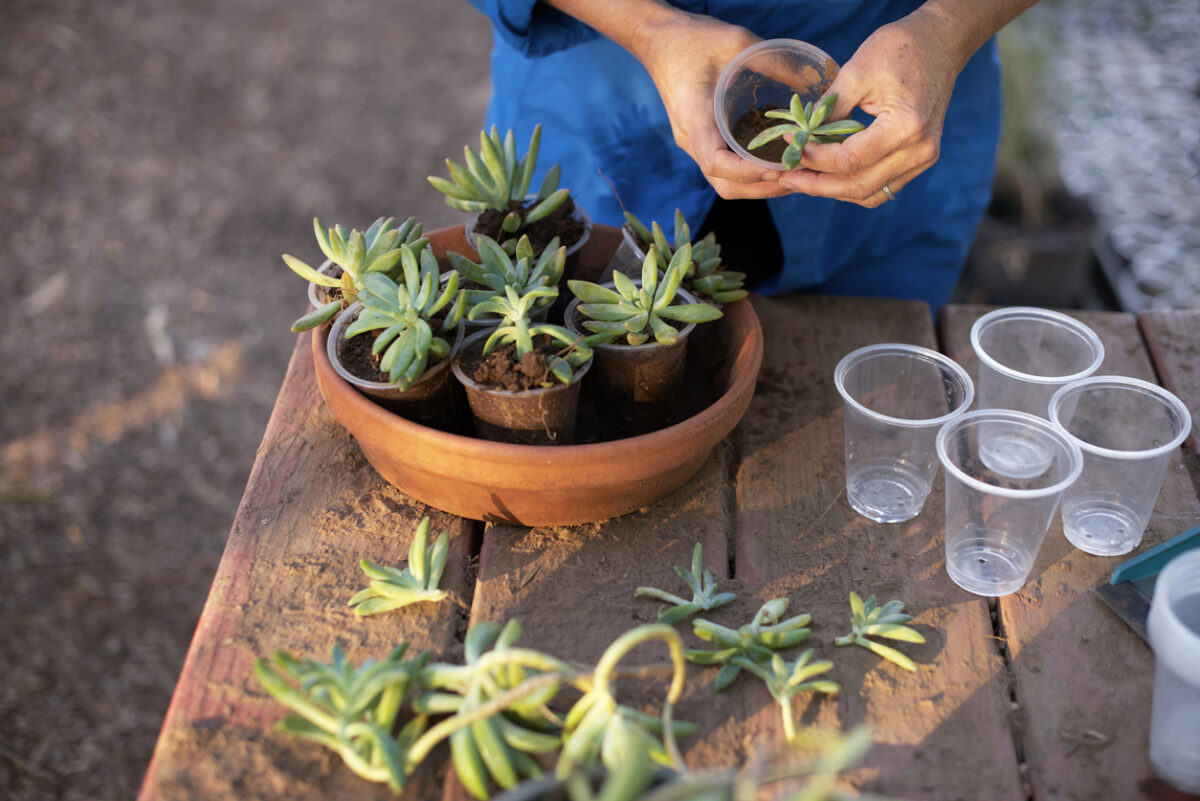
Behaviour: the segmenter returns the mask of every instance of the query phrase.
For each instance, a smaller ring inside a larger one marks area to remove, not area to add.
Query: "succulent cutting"
[[[694,620],[694,633],[699,639],[716,644],[717,650],[689,649],[684,653],[690,662],[703,665],[721,665],[714,682],[714,690],[722,691],[737,678],[746,661],[765,663],[772,659],[775,651],[795,645],[807,639],[810,632],[811,615],[806,613],[783,619],[789,605],[788,598],[775,598],[764,603],[751,621],[735,630],[704,619]]]
[[[501,226],[502,233],[513,235],[530,224],[545,218],[559,208],[567,199],[570,190],[558,187],[562,168],[556,164],[548,170],[536,195],[526,204],[536,164],[541,134],[541,124],[534,128],[527,151],[518,158],[513,131],[509,130],[502,139],[496,126],[480,133],[480,145],[478,153],[466,145],[463,164],[446,158],[450,180],[435,176],[428,176],[429,182],[444,195],[447,206],[461,211],[480,212],[490,209],[506,213]],[[503,242],[505,249],[515,248],[516,241],[510,239]]]
[[[379,366],[381,371],[387,373],[390,381],[402,389],[407,389],[424,373],[430,356],[445,358],[450,355],[451,345],[440,334],[454,330],[461,320],[465,303],[457,271],[448,272],[444,287],[440,286],[439,267],[431,249],[423,247],[418,255],[411,245],[403,245],[399,257],[403,270],[403,283],[398,283],[380,272],[368,272],[363,280],[363,287],[358,296],[364,309],[346,329],[345,335],[347,339],[369,331],[379,331],[371,350],[375,355],[382,354]],[[440,324],[434,318],[444,310],[445,314]]]
[[[911,615],[903,613],[904,604],[896,599],[881,606],[877,605],[876,599],[873,594],[864,602],[858,594],[852,591],[849,595],[852,615],[852,632],[835,640],[836,645],[858,645],[867,649],[907,670],[915,672],[917,667],[908,656],[891,647],[869,639],[874,636],[912,643],[924,643],[925,639],[918,631],[902,624],[914,620]]]
[[[691,260],[692,245],[686,242],[676,251],[660,279],[657,257],[652,249],[645,257],[640,285],[619,271],[613,274],[614,289],[583,280],[568,280],[569,289],[581,300],[578,310],[586,319],[581,322],[582,327],[596,335],[587,339],[591,343],[615,343],[635,346],[646,343],[652,335],[659,344],[669,345],[677,343],[679,331],[669,321],[685,324],[708,322],[722,317],[721,311],[706,303],[686,303],[672,305]]]
[[[773,654],[766,664],[743,655],[735,655],[731,661],[762,679],[780,707],[785,735],[789,742],[796,739],[797,734],[792,714],[791,699],[795,696],[804,693],[818,692],[826,694],[836,694],[841,688],[835,681],[813,678],[833,669],[833,662],[826,660],[813,662],[814,649],[810,648],[803,651],[794,662],[789,663],[778,654]]]
[[[730,603],[736,599],[736,594],[725,592],[717,592],[715,575],[703,566],[701,543],[697,542],[694,546],[690,573],[679,566],[674,566],[675,571],[684,581],[693,592],[692,600],[688,601],[670,592],[650,587],[638,587],[635,591],[636,597],[648,597],[664,601],[673,605],[659,614],[656,623],[676,624],[696,612],[710,610]]]
[[[298,332],[311,329],[328,321],[341,309],[353,303],[364,286],[365,277],[371,273],[391,274],[401,258],[401,247],[407,245],[416,250],[422,250],[429,240],[422,236],[422,226],[411,216],[398,228],[393,227],[394,218],[379,217],[364,233],[354,229],[348,231],[340,224],[325,230],[318,217],[313,220],[315,235],[321,251],[331,263],[340,268],[341,276],[328,276],[288,253],[281,257],[292,270],[314,285],[340,289],[342,298],[331,300],[292,323],[292,330]]]
[[[742,272],[721,269],[720,245],[716,241],[715,233],[711,232],[697,242],[693,242],[690,229],[681,209],[676,208],[674,219],[673,239],[668,240],[662,228],[657,221],[652,221],[650,230],[631,212],[625,211],[626,223],[647,250],[652,248],[657,252],[659,268],[665,270],[676,251],[685,244],[692,244],[691,262],[682,281],[682,286],[700,298],[710,300],[715,303],[725,303],[743,299],[748,293],[742,288],[746,275]]]
[[[470,310],[483,301],[505,295],[505,287],[512,287],[520,294],[541,287],[557,287],[564,273],[566,248],[559,245],[558,239],[554,238],[536,259],[528,236],[521,235],[511,256],[494,239],[480,234],[474,242],[481,258],[478,263],[455,252],[448,252],[447,257],[452,267],[480,288],[467,288],[465,295],[470,319]]]
[[[804,146],[810,141],[818,143],[837,142],[854,133],[863,130],[865,126],[852,119],[824,122],[837,99],[837,94],[828,94],[814,105],[811,101],[804,103],[798,94],[793,94],[788,110],[777,109],[764,112],[767,118],[787,120],[787,122],[766,129],[753,138],[747,145],[747,150],[753,150],[784,135],[791,135],[791,139],[781,158],[782,163],[786,169],[793,169],[800,164]]]
[[[361,568],[371,580],[370,585],[354,595],[348,603],[359,617],[394,610],[417,602],[434,602],[447,598],[447,593],[438,587],[446,564],[449,548],[448,532],[442,531],[430,549],[429,545],[430,517],[424,517],[419,523],[409,550],[407,566],[402,570],[377,564],[365,559],[360,562]]]
[[[282,719],[276,726],[281,731],[317,742],[338,753],[355,774],[373,782],[386,783],[393,792],[401,793],[409,772],[405,765],[405,752],[426,724],[423,717],[415,717],[395,735],[394,730],[403,701],[428,656],[424,653],[413,660],[403,660],[408,643],[402,643],[383,661],[366,660],[358,669],[348,662],[340,645],[334,646],[330,663],[324,664],[311,659],[299,660],[284,652],[276,652],[270,661],[261,658],[254,661],[253,670],[261,685],[277,700],[296,713]]]

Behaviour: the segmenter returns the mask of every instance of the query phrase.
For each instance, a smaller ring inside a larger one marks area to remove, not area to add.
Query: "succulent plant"
[[[798,694],[816,692],[835,695],[841,688],[835,681],[813,678],[834,668],[833,663],[827,660],[811,662],[815,649],[809,648],[802,652],[794,662],[789,663],[778,654],[773,654],[769,662],[765,664],[742,655],[735,656],[732,661],[762,679],[780,707],[785,735],[789,742],[795,740],[797,735],[792,714],[791,699]]]
[[[715,233],[711,232],[697,242],[692,242],[690,228],[680,208],[675,211],[673,240],[668,240],[658,222],[653,220],[649,230],[632,212],[625,211],[625,219],[631,229],[648,250],[653,247],[658,252],[660,269],[665,269],[677,250],[688,242],[692,244],[691,262],[681,285],[701,299],[708,299],[715,303],[725,303],[743,299],[748,293],[742,288],[746,275],[741,272],[721,269],[720,245],[716,241]]]
[[[635,597],[651,597],[674,605],[659,614],[656,623],[676,624],[695,612],[711,610],[727,604],[736,599],[736,595],[728,592],[718,593],[716,589],[716,578],[710,570],[703,568],[702,546],[698,541],[694,547],[690,573],[679,566],[675,566],[675,571],[687,584],[694,594],[690,602],[677,595],[651,587],[638,587],[635,591]]]
[[[751,621],[735,630],[703,619],[694,620],[694,633],[699,639],[716,644],[718,650],[690,649],[684,653],[689,661],[703,665],[722,665],[714,681],[714,690],[722,691],[737,678],[746,660],[763,664],[772,659],[774,651],[793,646],[808,638],[811,615],[806,613],[782,620],[789,604],[788,598],[775,598],[764,603]]]
[[[535,169],[542,126],[538,124],[533,131],[527,152],[518,159],[512,129],[501,139],[496,125],[480,134],[480,147],[478,153],[464,146],[464,164],[446,158],[446,163],[451,179],[429,176],[428,181],[446,196],[446,205],[461,211],[480,212],[490,209],[508,213],[501,225],[502,233],[513,235],[528,225],[547,217],[562,205],[569,195],[569,190],[558,187],[562,168],[556,164],[547,172],[530,208],[525,210],[524,205]],[[517,243],[510,239],[501,243],[508,249]],[[521,208],[513,209],[510,202],[521,204]]]
[[[422,225],[410,216],[399,228],[393,228],[394,218],[379,217],[364,233],[352,228],[348,233],[341,224],[325,230],[318,217],[313,220],[315,234],[320,248],[326,257],[343,271],[340,277],[327,275],[289,254],[283,254],[282,258],[291,269],[311,283],[330,288],[341,288],[341,300],[332,300],[302,317],[292,324],[292,331],[299,332],[313,328],[331,319],[338,311],[354,302],[362,289],[365,275],[376,272],[391,274],[400,260],[400,247],[406,244],[418,250],[424,247],[429,239],[422,237]]]
[[[420,714],[452,714],[457,718],[467,718],[471,721],[449,733],[450,750],[456,774],[468,793],[480,799],[489,798],[491,784],[510,790],[524,777],[540,777],[541,770],[533,755],[557,750],[562,745],[558,727],[551,724],[540,710],[556,695],[563,681],[574,672],[565,663],[535,651],[515,647],[522,629],[515,619],[502,626],[490,621],[477,624],[468,631],[464,644],[465,665],[436,664],[426,667],[420,674],[424,692],[413,704]],[[497,705],[507,695],[516,697]],[[486,715],[488,706],[498,707]]]
[[[622,273],[613,272],[615,290],[588,281],[570,280],[567,285],[582,302],[576,309],[586,318],[580,325],[596,335],[588,338],[589,344],[616,342],[624,338],[626,344],[634,346],[646,343],[652,335],[659,344],[674,345],[678,338],[678,330],[667,321],[673,321],[685,324],[707,322],[722,317],[721,311],[706,303],[689,303],[672,305],[691,260],[692,245],[686,242],[674,254],[660,281],[657,256],[652,249],[644,258],[641,285]]]
[[[555,770],[557,777],[578,782],[589,776],[600,762],[614,777],[619,776],[634,786],[621,793],[616,781],[602,793],[601,798],[637,798],[652,779],[651,762],[652,757],[665,764],[684,767],[674,736],[686,732],[673,719],[673,707],[682,694],[686,672],[682,640],[675,629],[665,624],[650,624],[635,628],[618,637],[603,653],[593,672],[589,688],[568,712],[564,720],[562,749]],[[619,703],[616,697],[616,672],[619,661],[634,647],[658,639],[668,647],[672,668],[672,678],[663,704],[661,717],[657,719]],[[636,772],[621,769],[631,761],[639,766]],[[663,734],[662,746],[655,740],[654,733]]]
[[[889,601],[882,606],[878,606],[875,596],[871,594],[865,603],[857,593],[850,592],[850,601],[852,616],[852,632],[835,640],[836,645],[858,645],[867,649],[907,670],[915,672],[916,666],[909,657],[895,649],[867,638],[875,636],[911,643],[924,643],[925,639],[918,631],[902,624],[912,621],[913,617],[903,612],[904,604],[898,600]]]
[[[390,381],[403,390],[411,386],[425,371],[430,355],[446,359],[450,354],[450,343],[434,333],[433,322],[436,314],[449,307],[437,333],[453,331],[461,320],[465,303],[458,273],[450,270],[444,289],[440,287],[438,263],[430,248],[422,247],[419,256],[411,245],[401,246],[403,282],[398,284],[382,272],[367,272],[359,296],[363,308],[356,320],[346,327],[346,339],[371,331],[380,330],[371,349],[375,355],[381,354],[380,370],[388,374]]]
[[[277,726],[281,731],[320,743],[339,754],[354,773],[370,781],[385,783],[396,793],[402,792],[411,771],[405,766],[405,753],[425,725],[422,717],[413,718],[396,736],[393,731],[403,700],[428,657],[424,654],[412,660],[402,660],[408,643],[401,643],[388,658],[378,662],[368,659],[358,669],[349,663],[339,645],[334,645],[331,663],[324,664],[311,659],[300,660],[284,652],[276,652],[270,661],[260,658],[254,662],[253,671],[261,684],[272,696],[296,713],[281,720]]]
[[[470,310],[483,301],[504,295],[506,287],[512,286],[520,294],[541,287],[557,287],[565,267],[565,247],[560,247],[557,238],[553,239],[535,260],[532,246],[527,236],[522,235],[516,245],[514,254],[510,255],[492,238],[480,234],[476,239],[475,245],[480,255],[479,264],[453,251],[447,254],[448,260],[457,271],[482,289],[468,288],[465,294],[469,317]]]
[[[437,602],[447,597],[447,593],[438,587],[445,567],[449,549],[449,537],[446,531],[441,532],[431,549],[429,545],[430,517],[424,517],[419,523],[409,550],[407,566],[403,570],[377,564],[367,559],[361,560],[360,566],[371,580],[369,586],[355,594],[348,603],[359,617],[389,611],[420,602]]]
[[[789,121],[764,130],[751,140],[747,146],[748,151],[755,149],[786,134],[791,134],[792,138],[781,159],[785,169],[792,169],[800,164],[803,148],[810,141],[821,143],[841,141],[846,136],[862,130],[864,126],[860,123],[849,119],[830,122],[824,122],[837,99],[837,94],[828,94],[814,105],[811,101],[803,104],[799,94],[793,94],[789,109],[766,111],[765,117]]]
[[[551,303],[558,293],[557,287],[538,287],[519,294],[512,285],[504,287],[504,296],[498,295],[482,302],[471,309],[470,320],[489,314],[500,318],[500,324],[485,341],[483,352],[485,356],[497,346],[515,345],[518,358],[534,350],[533,336],[547,335],[563,344],[563,352],[548,357],[547,367],[555,378],[565,384],[571,382],[575,370],[591,358],[592,352],[586,342],[564,327],[548,323],[532,323],[529,316],[532,309],[543,301]]]

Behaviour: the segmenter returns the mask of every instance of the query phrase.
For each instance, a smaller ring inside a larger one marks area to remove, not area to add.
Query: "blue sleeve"
[[[525,57],[538,57],[564,50],[598,36],[595,30],[570,16],[536,0],[467,0],[478,10],[490,18],[499,37],[509,46]]]

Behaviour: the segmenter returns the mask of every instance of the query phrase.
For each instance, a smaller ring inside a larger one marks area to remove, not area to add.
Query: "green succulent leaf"
[[[864,130],[865,126],[861,123],[855,120],[847,119],[828,123],[812,131],[813,135],[849,135]]]
[[[685,323],[700,323],[709,322],[721,318],[724,314],[714,306],[704,303],[693,303],[668,306],[662,309],[658,310],[657,314],[661,317]]]
[[[291,331],[298,333],[309,330],[325,323],[332,319],[342,308],[340,301],[334,300],[306,314],[291,324]]]
[[[795,134],[803,131],[804,129],[794,123],[784,123],[764,130],[752,139],[747,145],[747,150],[753,150],[758,148],[787,134]]]
[[[652,238],[651,233],[639,219],[629,211],[624,211],[624,218],[626,223],[634,233],[638,240],[644,243],[650,243]]]
[[[288,267],[311,283],[328,287],[340,287],[340,277],[333,277],[320,272],[304,262],[289,254],[283,254],[282,257]]]

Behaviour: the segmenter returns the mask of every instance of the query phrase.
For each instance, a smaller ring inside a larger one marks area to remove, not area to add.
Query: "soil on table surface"
[[[785,121],[767,117],[765,112],[782,109],[777,105],[767,105],[750,109],[735,121],[731,131],[735,140],[750,153],[765,161],[780,163],[788,143],[781,137],[752,150],[748,146],[751,141],[763,131],[784,123]]]
[[[546,217],[529,225],[517,232],[516,236],[527,235],[535,253],[540,253],[550,242],[553,238],[558,237],[560,245],[569,248],[583,237],[586,227],[582,221],[574,216],[575,206],[573,198],[569,197],[553,212]],[[484,234],[497,241],[511,236],[502,232],[501,226],[508,213],[489,208],[480,214],[474,228],[474,233]],[[531,209],[537,202],[509,201],[509,210],[520,211]]]

